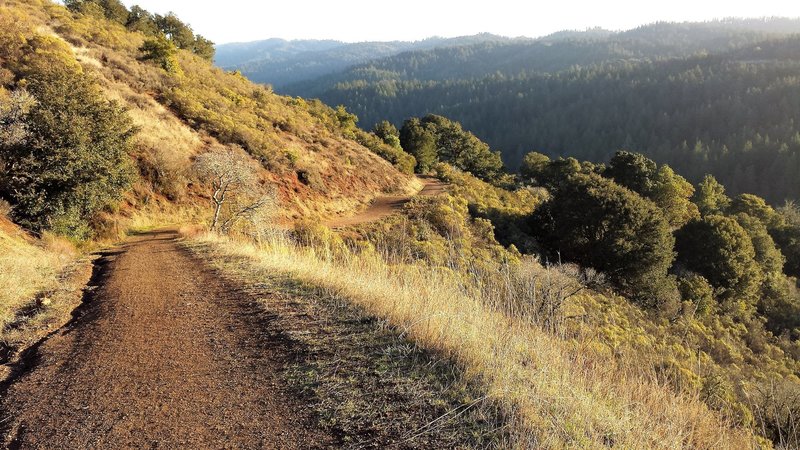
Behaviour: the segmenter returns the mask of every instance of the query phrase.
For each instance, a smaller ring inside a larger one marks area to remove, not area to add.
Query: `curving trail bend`
[[[342,228],[376,221],[389,216],[397,212],[407,203],[416,196],[432,196],[446,192],[447,185],[434,177],[428,176],[418,176],[423,183],[423,189],[413,196],[387,196],[377,197],[367,209],[355,215],[348,217],[335,218],[324,223],[331,228]]]

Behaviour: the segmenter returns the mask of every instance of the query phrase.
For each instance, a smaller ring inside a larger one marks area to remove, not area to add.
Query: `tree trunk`
[[[222,202],[215,202],[215,209],[213,219],[210,230],[213,231],[215,230],[219,219],[219,217],[221,210]]]

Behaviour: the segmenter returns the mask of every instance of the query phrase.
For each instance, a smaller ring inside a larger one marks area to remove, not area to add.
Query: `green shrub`
[[[679,291],[683,300],[691,302],[695,307],[696,312],[701,315],[707,314],[714,308],[714,292],[712,287],[706,279],[700,275],[692,273],[680,275],[677,279]]]
[[[530,220],[533,230],[548,251],[549,258],[554,261],[562,259],[591,267],[604,273],[621,292],[642,304],[653,306],[675,302],[677,295],[675,282],[666,275],[674,258],[674,240],[668,223],[659,209],[651,202],[605,178],[594,174],[586,175],[579,174],[571,177],[564,185],[554,192],[553,197],[534,213]]]
[[[183,74],[177,58],[177,49],[172,42],[163,37],[158,37],[151,39],[147,39],[139,50],[143,53],[142,60],[150,60],[155,62],[163,69],[169,73],[174,74]]]
[[[360,130],[355,130],[355,139],[362,145],[389,162],[401,172],[409,175],[413,174],[417,164],[415,157],[403,151],[399,146],[398,140],[398,146],[393,146],[388,144],[378,136],[374,134],[365,132]]]
[[[33,34],[25,42],[28,54],[35,54],[39,56],[18,67],[18,75],[36,101],[24,119],[30,134],[21,144],[5,141],[0,144],[0,152],[6,169],[0,175],[0,195],[14,203],[14,218],[24,225],[37,230],[50,229],[59,233],[82,239],[90,236],[89,222],[97,213],[120,199],[135,177],[129,153],[132,147],[132,137],[135,131],[125,111],[115,103],[104,100],[96,82],[84,73],[66,46],[56,39]]]
[[[715,287],[720,289],[721,299],[738,299],[752,302],[755,298],[761,279],[762,274],[755,259],[756,255],[752,242],[746,231],[732,218],[716,215],[709,215],[692,221],[676,232],[678,259],[685,267],[703,276]]]

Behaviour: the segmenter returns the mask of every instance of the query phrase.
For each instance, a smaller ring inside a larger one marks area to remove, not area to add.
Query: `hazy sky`
[[[727,17],[800,16],[800,0],[675,0],[666,1],[628,0],[552,0],[542,1],[520,0],[399,0],[392,2],[377,0],[276,0],[267,1],[235,0],[122,0],[128,6],[137,4],[152,12],[163,13],[173,11],[198,32],[218,43],[248,41],[277,37],[287,39],[334,39],[347,41],[384,40],[417,40],[435,35],[449,37],[486,32],[508,36],[524,36],[535,37],[566,29],[583,29],[596,26],[614,30],[622,30],[657,21],[696,21]]]

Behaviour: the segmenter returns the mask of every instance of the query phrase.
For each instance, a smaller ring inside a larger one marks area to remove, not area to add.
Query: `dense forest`
[[[734,193],[753,192],[774,203],[800,198],[800,185],[794,178],[800,167],[800,131],[796,124],[800,100],[798,39],[785,34],[800,31],[797,21],[779,20],[720,22],[705,24],[658,24],[604,37],[601,31],[590,32],[591,38],[576,39],[573,34],[527,43],[486,43],[472,46],[406,53],[353,68],[346,72],[288,88],[293,94],[316,95],[329,104],[343,104],[360,118],[363,127],[385,119],[399,126],[405,118],[433,113],[455,118],[501,153],[511,169],[518,168],[524,154],[534,149],[552,156],[570,156],[604,163],[619,148],[641,152],[662,163],[667,163],[696,183],[707,173],[715,174]]]
[[[226,69],[240,71],[251,80],[261,83],[267,83],[280,90],[292,84],[314,79],[341,71],[353,65],[360,64],[376,58],[393,56],[403,52],[468,45],[486,42],[507,42],[511,39],[489,34],[452,38],[441,38],[433,37],[419,41],[365,42],[349,43],[331,40],[293,40],[273,39],[252,42],[223,44],[217,47],[216,64]]]

